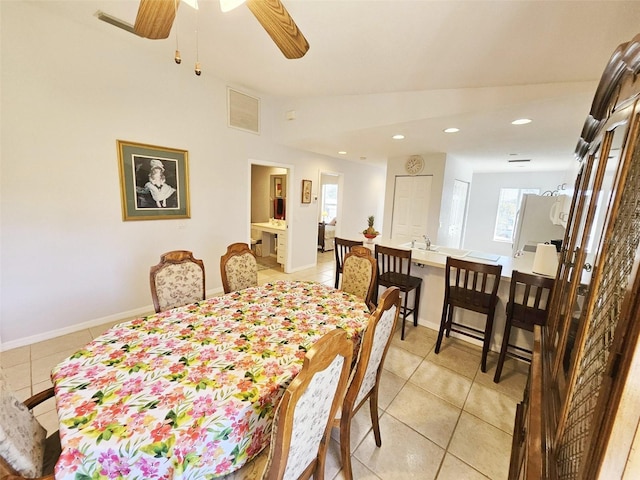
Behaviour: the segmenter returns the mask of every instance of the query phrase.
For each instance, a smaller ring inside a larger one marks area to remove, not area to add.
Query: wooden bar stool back
[[[506,309],[506,321],[502,345],[494,377],[494,382],[499,383],[505,359],[507,355],[526,361],[531,362],[531,350],[510,343],[511,328],[516,327],[533,332],[534,325],[545,325],[548,314],[548,308],[551,303],[551,296],[555,280],[553,278],[513,271],[511,280],[509,300]]]
[[[490,343],[497,300],[497,295],[501,274],[502,266],[482,263],[447,257],[445,272],[445,291],[441,321],[435,350],[435,354],[439,353],[444,334],[449,337],[451,331],[474,338],[483,342],[481,365],[482,372],[486,372],[486,361]],[[486,315],[485,329],[481,329],[462,324],[453,321],[453,313],[455,306]]]
[[[353,246],[362,246],[364,241],[357,241],[345,239],[334,237],[334,249],[336,262],[335,277],[335,288],[338,289],[339,288],[340,276],[342,274],[344,258],[345,258],[346,254],[350,252]]]
[[[401,339],[404,340],[405,334],[405,325],[407,316],[413,315],[414,326],[418,325],[418,316],[422,277],[410,276],[411,260],[411,250],[388,247],[375,244],[375,256],[377,261],[378,269],[377,285],[374,289],[374,303],[377,303],[378,287],[398,287],[404,295],[404,299],[400,311],[402,314],[402,322]],[[413,307],[409,308],[408,303],[409,293],[414,291],[414,300]]]

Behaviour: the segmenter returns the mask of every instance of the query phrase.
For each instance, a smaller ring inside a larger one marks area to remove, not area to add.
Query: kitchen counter
[[[502,341],[506,317],[505,311],[509,296],[511,274],[515,270],[526,273],[532,273],[531,269],[533,264],[534,253],[527,252],[516,258],[481,252],[436,247],[443,251],[429,251],[417,248],[412,249],[412,258],[411,275],[422,277],[423,283],[421,290],[420,307],[418,323],[435,330],[439,330],[444,294],[444,278],[447,253],[452,253],[452,256],[482,263],[502,265],[501,279],[498,291],[498,302],[494,319],[492,338],[490,349],[495,352],[499,352]],[[475,328],[484,328],[485,316],[477,313],[457,308],[455,312],[456,321],[463,323]],[[532,333],[518,328],[514,328],[511,335],[512,343],[531,350],[533,343]],[[466,336],[460,336],[452,331],[452,336],[477,345],[482,343]],[[404,245],[380,242],[382,244],[398,248],[408,248]],[[497,357],[489,357],[489,367],[496,364]],[[446,337],[443,342],[443,349],[448,343]],[[407,335],[411,335],[411,329],[408,325]],[[408,317],[411,322],[413,317]]]

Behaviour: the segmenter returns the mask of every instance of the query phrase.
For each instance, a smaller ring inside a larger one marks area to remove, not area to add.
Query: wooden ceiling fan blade
[[[309,49],[309,45],[307,41],[280,0],[247,0],[248,7],[284,55],[287,59],[295,59],[303,57]]]
[[[151,39],[164,39],[169,36],[175,17],[177,8],[180,2],[175,0],[140,0],[140,2],[134,27],[135,33],[143,37]]]

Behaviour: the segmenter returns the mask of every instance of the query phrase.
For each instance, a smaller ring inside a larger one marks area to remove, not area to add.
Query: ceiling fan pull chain
[[[175,28],[176,48],[175,53],[174,60],[176,64],[180,64],[182,60],[181,57],[178,44],[178,27],[176,24]],[[177,15],[177,8],[178,0],[174,0],[174,10]]]
[[[200,12],[199,9],[196,13],[196,55],[195,72],[196,76],[200,76],[202,72],[201,67],[201,65],[199,61],[199,40],[198,36],[199,22],[199,18]]]

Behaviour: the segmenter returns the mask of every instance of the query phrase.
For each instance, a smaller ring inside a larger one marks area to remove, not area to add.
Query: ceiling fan
[[[287,59],[292,59],[302,58],[309,49],[309,44],[280,0],[246,0],[247,6]],[[151,39],[163,39],[169,36],[175,17],[179,0],[140,0],[138,11],[132,33]],[[234,4],[238,5],[244,2],[235,0]]]

